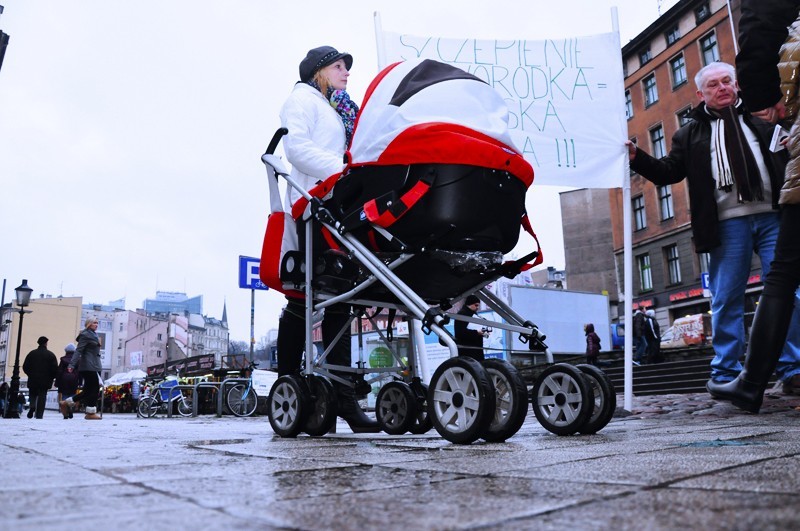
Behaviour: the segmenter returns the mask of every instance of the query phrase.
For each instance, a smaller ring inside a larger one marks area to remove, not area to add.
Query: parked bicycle
[[[178,379],[167,379],[155,385],[147,382],[138,403],[137,410],[138,415],[145,418],[153,417],[162,410],[166,412],[166,406],[173,407],[172,404],[176,404],[176,408],[179,415],[186,417],[192,416],[193,408],[192,400],[184,394],[181,389],[175,389],[179,384]]]
[[[258,395],[253,387],[252,374],[258,364],[251,361],[248,367],[242,370],[242,377],[247,378],[247,382],[239,382],[230,387],[227,393],[226,398],[227,406],[231,413],[238,417],[246,417],[252,415],[256,410],[258,403]]]

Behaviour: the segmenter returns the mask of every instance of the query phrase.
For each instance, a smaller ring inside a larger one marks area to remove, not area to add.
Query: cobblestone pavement
[[[744,415],[751,415],[743,412],[727,402],[714,400],[708,393],[693,393],[691,394],[673,394],[646,396],[636,396],[633,401],[633,407],[630,413],[624,412],[618,409],[618,417],[646,418],[702,417],[724,418],[739,414]],[[765,393],[764,402],[759,415],[779,414],[800,418],[800,396],[784,394],[778,385]],[[618,395],[617,404],[622,403],[623,395]]]

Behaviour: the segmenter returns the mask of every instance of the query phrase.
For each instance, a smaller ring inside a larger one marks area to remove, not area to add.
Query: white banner
[[[488,83],[503,96],[509,108],[509,126],[516,146],[535,169],[535,184],[598,188],[621,187],[625,168],[627,129],[620,41],[617,32],[592,36],[542,40],[489,40],[433,38],[382,32],[385,65],[404,60],[421,57],[444,62],[463,69]]]

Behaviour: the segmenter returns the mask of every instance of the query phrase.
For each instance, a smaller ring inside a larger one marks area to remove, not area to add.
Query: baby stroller
[[[478,439],[502,441],[517,433],[527,414],[528,390],[517,370],[507,361],[492,359],[483,363],[457,355],[457,343],[444,326],[451,318],[483,324],[487,322],[449,312],[453,305],[472,293],[504,320],[489,325],[515,333],[534,350],[549,352],[537,327],[512,309],[485,287],[502,276],[511,277],[543,260],[538,248],[517,260],[505,261],[503,256],[517,245],[521,225],[536,240],[525,214],[525,192],[533,181],[533,170],[512,143],[508,130],[508,109],[497,92],[479,79],[459,69],[431,60],[417,60],[394,64],[383,70],[370,85],[356,124],[344,171],[332,176],[308,192],[295,183],[274,151],[286,130],[278,130],[262,159],[269,175],[271,211],[261,257],[261,279],[271,288],[313,302],[306,305],[306,362],[304,374],[279,377],[267,398],[271,426],[279,435],[291,437],[303,431],[312,435],[326,434],[337,418],[330,380],[355,386],[330,371],[370,374],[376,370],[326,364],[330,347],[315,357],[311,331],[314,312],[344,302],[355,308],[387,308],[391,315],[399,311],[424,334],[434,333],[450,352],[450,358],[438,366],[427,385],[420,380],[418,367],[426,357],[409,355],[407,363],[397,356],[396,380],[382,386],[376,401],[376,417],[381,428],[389,434],[422,433],[432,426],[448,441],[466,445]],[[534,385],[534,413],[546,429],[561,434],[600,429],[606,424],[613,394],[585,370],[559,363],[545,370]],[[278,188],[278,177],[303,195],[285,215]],[[412,333],[412,352],[422,347]],[[303,227],[296,243],[295,222]]]

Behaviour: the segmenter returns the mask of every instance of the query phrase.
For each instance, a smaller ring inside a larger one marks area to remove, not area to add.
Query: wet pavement
[[[561,437],[544,430],[531,412],[521,430],[505,443],[450,444],[433,430],[425,435],[352,434],[340,421],[336,434],[318,438],[281,439],[273,434],[266,417],[243,418],[217,417],[140,419],[131,414],[106,415],[102,421],[66,420],[49,410],[43,420],[0,419],[0,530],[172,528],[176,529],[614,529],[797,529],[800,523],[800,399],[769,390],[761,415],[745,414],[704,394],[634,397],[632,413],[621,411],[599,434]]]

